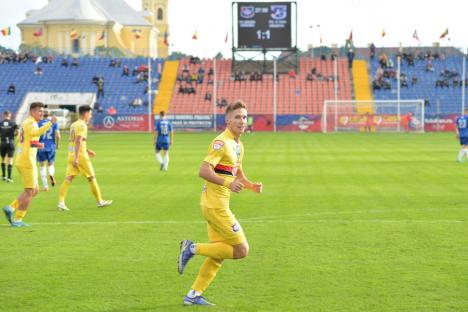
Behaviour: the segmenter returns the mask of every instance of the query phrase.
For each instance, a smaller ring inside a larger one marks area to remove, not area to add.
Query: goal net
[[[321,125],[323,133],[334,132],[354,131],[369,132],[424,132],[424,100],[370,100],[366,101],[348,100],[324,100]]]

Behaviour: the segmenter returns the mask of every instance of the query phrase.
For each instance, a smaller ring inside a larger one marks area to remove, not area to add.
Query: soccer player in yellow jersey
[[[66,173],[66,177],[60,189],[58,207],[59,211],[67,211],[69,210],[65,204],[65,200],[69,186],[75,177],[80,174],[84,176],[88,179],[92,193],[96,199],[98,207],[104,207],[112,204],[112,200],[103,200],[100,190],[96,180],[94,170],[90,158],[96,156],[95,152],[87,148],[87,125],[92,116],[92,108],[88,105],[84,105],[79,108],[79,119],[70,126],[70,131],[67,166]]]
[[[183,274],[184,269],[190,259],[195,255],[201,255],[207,257],[200,269],[198,276],[184,300],[184,305],[213,305],[201,295],[212,282],[225,259],[240,259],[246,257],[249,251],[249,246],[241,226],[229,208],[230,192],[240,193],[244,187],[258,193],[262,193],[262,183],[255,183],[248,180],[242,169],[242,162],[244,151],[240,138],[241,134],[245,131],[247,124],[247,113],[246,106],[241,100],[227,106],[225,117],[227,127],[224,132],[214,139],[208,150],[208,154],[205,158],[199,170],[199,176],[206,181],[203,190],[200,203],[204,217],[207,222],[208,236],[210,243],[198,243],[188,240],[181,241],[178,268],[179,273]]]
[[[39,102],[30,103],[30,116],[22,124],[19,132],[18,151],[15,161],[15,165],[21,176],[24,190],[11,204],[3,208],[6,217],[12,227],[23,227],[29,225],[22,221],[33,198],[38,192],[38,175],[36,161],[37,149],[43,147],[38,138],[47,131],[57,119],[54,115],[51,120],[39,128],[38,121],[42,119],[44,112],[44,104]]]

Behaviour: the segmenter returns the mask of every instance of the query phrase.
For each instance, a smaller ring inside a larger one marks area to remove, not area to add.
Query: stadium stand
[[[406,80],[406,86],[401,83],[400,93],[402,100],[420,99],[425,100],[425,108],[427,114],[459,114],[462,99],[461,92],[462,81],[461,81],[463,57],[454,55],[444,57],[442,53],[436,57],[432,56],[428,57],[428,53],[414,55],[410,53],[402,55],[401,70],[401,74],[405,76],[402,80]],[[392,67],[378,69],[382,67],[378,58],[371,62],[370,67],[370,75],[369,80],[372,81],[374,99],[379,100],[397,100],[397,81],[396,77],[397,63],[397,58],[395,54],[387,58]],[[381,85],[375,85],[380,75],[381,77]]]
[[[143,80],[136,84],[138,72],[132,73],[136,68],[143,73],[147,69],[147,58],[129,58],[115,59],[111,67],[112,59],[108,57],[99,58],[83,57],[77,58],[78,66],[72,66],[72,58],[66,58],[58,57],[50,63],[41,62],[36,65],[36,57],[30,57],[23,62],[17,62],[2,60],[0,64],[0,102],[5,109],[16,112],[23,99],[28,92],[97,92],[97,83],[93,83],[93,78],[103,77],[104,81],[104,96],[98,99],[101,108],[104,112],[113,105],[119,114],[138,114],[147,113],[148,106],[146,91],[147,83]],[[164,59],[156,59],[152,64],[152,89],[157,90],[159,82],[160,73],[164,63]],[[141,98],[143,106],[131,106],[132,101],[137,98]],[[14,94],[7,92],[10,84],[14,84],[16,89]],[[129,76],[122,75],[124,66],[129,68]],[[64,60],[68,61],[68,67],[63,64]],[[42,73],[36,72],[39,66]]]
[[[321,114],[324,99],[334,99],[333,64],[332,60],[322,60],[318,58],[300,58],[300,73],[281,74],[277,85],[278,103],[278,114]],[[256,114],[271,114],[273,109],[273,75],[263,74],[260,80],[251,80],[252,73],[231,73],[232,61],[228,59],[222,59],[216,61],[217,75],[217,91],[218,113],[223,113],[225,104],[242,98],[249,106],[249,113]],[[180,61],[177,81],[175,85],[171,106],[169,110],[170,114],[211,114],[213,110],[213,103],[208,96],[213,93],[212,75],[209,70],[213,68],[213,60],[207,59],[195,64],[188,59],[184,59]],[[338,99],[347,100],[352,99],[352,94],[349,69],[346,58],[338,58]],[[203,80],[199,77],[203,72]],[[187,78],[190,82],[186,82]]]

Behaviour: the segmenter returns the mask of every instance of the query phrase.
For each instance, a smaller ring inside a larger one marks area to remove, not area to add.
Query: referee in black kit
[[[11,179],[13,158],[15,150],[15,146],[14,139],[18,131],[18,127],[15,122],[11,121],[11,112],[5,111],[3,114],[3,120],[0,125],[0,137],[1,141],[0,146],[0,150],[2,173],[2,181],[13,182],[12,177]],[[7,170],[8,175],[5,174]]]

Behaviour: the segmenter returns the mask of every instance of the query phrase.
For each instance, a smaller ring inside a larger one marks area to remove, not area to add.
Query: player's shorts
[[[15,146],[13,142],[8,142],[10,143],[1,143],[0,146],[0,155],[3,159],[6,156],[10,158],[12,158],[14,154],[15,150]]]
[[[460,145],[468,145],[468,137],[460,137]]]
[[[232,213],[229,209],[221,208],[207,208],[202,205],[202,210],[204,217],[207,222],[208,237],[211,242],[224,242],[230,245],[236,245],[244,243],[247,241],[245,235],[241,226]]]
[[[165,150],[165,151],[169,150],[169,145],[171,145],[167,142],[157,142],[156,145],[156,151]]]
[[[50,165],[51,164],[55,162],[56,151],[54,150],[47,151],[45,150],[38,150],[37,155],[37,161],[39,162],[43,162],[47,161]]]
[[[16,166],[17,169],[20,175],[22,180],[23,188],[27,188],[32,189],[38,187],[38,173],[37,168],[35,165],[31,168],[29,168],[20,166]]]
[[[78,163],[78,167],[74,167],[73,164],[73,160],[68,160],[66,172],[66,176],[75,176],[82,175],[86,177],[87,178],[96,176],[95,175],[94,170],[90,160],[79,160]]]

